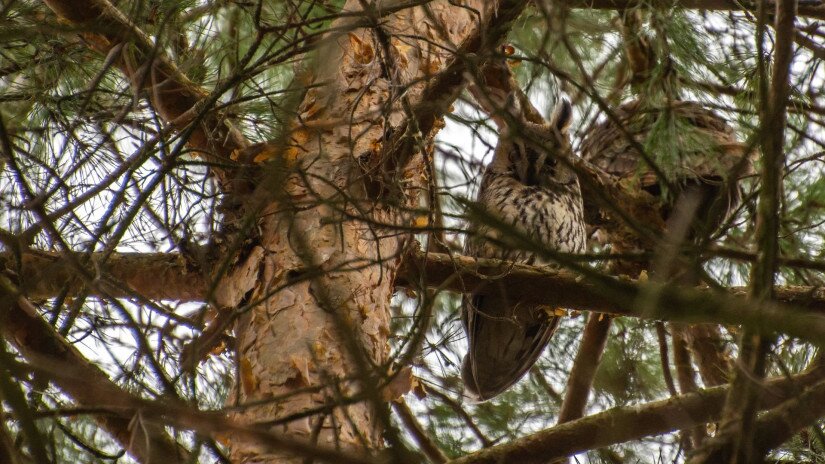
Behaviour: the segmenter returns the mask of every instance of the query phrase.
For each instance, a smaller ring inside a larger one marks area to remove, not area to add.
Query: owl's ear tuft
[[[551,123],[554,128],[563,133],[567,131],[571,124],[572,120],[572,106],[570,102],[567,98],[562,98],[554,110]]]

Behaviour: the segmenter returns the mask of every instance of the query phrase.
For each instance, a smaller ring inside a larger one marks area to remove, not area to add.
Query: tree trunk
[[[270,179],[262,190],[270,194],[256,220],[257,235],[239,265],[219,283],[218,300],[220,307],[244,311],[236,323],[238,380],[227,404],[231,406],[255,405],[240,408],[234,418],[250,424],[264,424],[297,440],[311,440],[322,446],[358,451],[380,448],[388,417],[380,392],[391,372],[388,363],[389,308],[395,278],[414,215],[408,209],[417,205],[417,192],[422,182],[419,155],[404,163],[386,158],[386,136],[411,126],[404,111],[418,107],[427,89],[419,82],[444,69],[454,55],[455,44],[462,44],[495,10],[480,0],[461,7],[443,1],[404,10],[380,19],[380,29],[351,28],[348,32],[327,36],[327,44],[319,50],[313,84],[325,84],[308,91],[298,109],[301,125],[294,124],[290,136],[297,145],[284,151],[284,159],[273,161],[290,170],[284,179]],[[300,462],[303,458],[287,454],[267,454],[254,443],[230,437],[232,462]],[[381,172],[384,177],[363,182],[365,165]],[[345,18],[332,25],[333,31],[355,26],[355,19]],[[361,10],[357,1],[349,1],[344,10]],[[426,143],[433,134],[425,132],[418,137]],[[372,11],[367,7],[367,16],[380,14],[380,7]],[[402,96],[398,89],[408,85],[408,89]],[[455,90],[444,99],[455,98]]]

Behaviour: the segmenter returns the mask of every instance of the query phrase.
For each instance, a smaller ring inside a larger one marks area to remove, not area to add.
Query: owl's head
[[[548,123],[538,124],[527,120],[517,97],[511,94],[507,98],[504,104],[506,114],[504,126],[494,158],[492,168],[500,173],[509,173],[526,185],[566,184],[575,181],[575,175],[565,162],[564,158],[572,156],[572,148],[568,131],[572,117],[572,106],[566,98],[561,98],[556,106]]]

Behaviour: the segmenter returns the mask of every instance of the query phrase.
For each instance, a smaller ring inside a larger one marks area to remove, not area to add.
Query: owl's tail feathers
[[[468,351],[463,361],[462,376],[465,387],[465,393],[472,401],[481,402],[488,400],[502,393],[524,376],[538,359],[558,326],[560,317],[550,315],[541,307],[530,305],[503,306],[500,298],[474,296],[471,301],[465,301],[465,320],[468,342]]]

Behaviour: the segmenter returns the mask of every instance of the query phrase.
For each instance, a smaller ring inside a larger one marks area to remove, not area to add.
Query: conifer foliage
[[[678,463],[825,462],[825,291],[825,4],[820,0],[527,1],[505,0],[222,0],[218,1],[6,0],[0,4],[0,463],[141,462],[529,463],[533,462]],[[520,127],[547,123],[564,98],[572,105],[569,152],[554,161],[575,174],[581,186],[588,243],[584,253],[564,253],[536,241],[473,202],[502,131],[539,147]],[[483,294],[485,288],[506,288],[510,307],[533,307],[561,320],[544,353],[521,380],[490,401],[475,402],[465,393],[460,370],[467,347],[460,317],[462,294]],[[467,239],[537,257],[542,266],[462,256]],[[501,108],[501,94],[517,100],[518,115]]]

